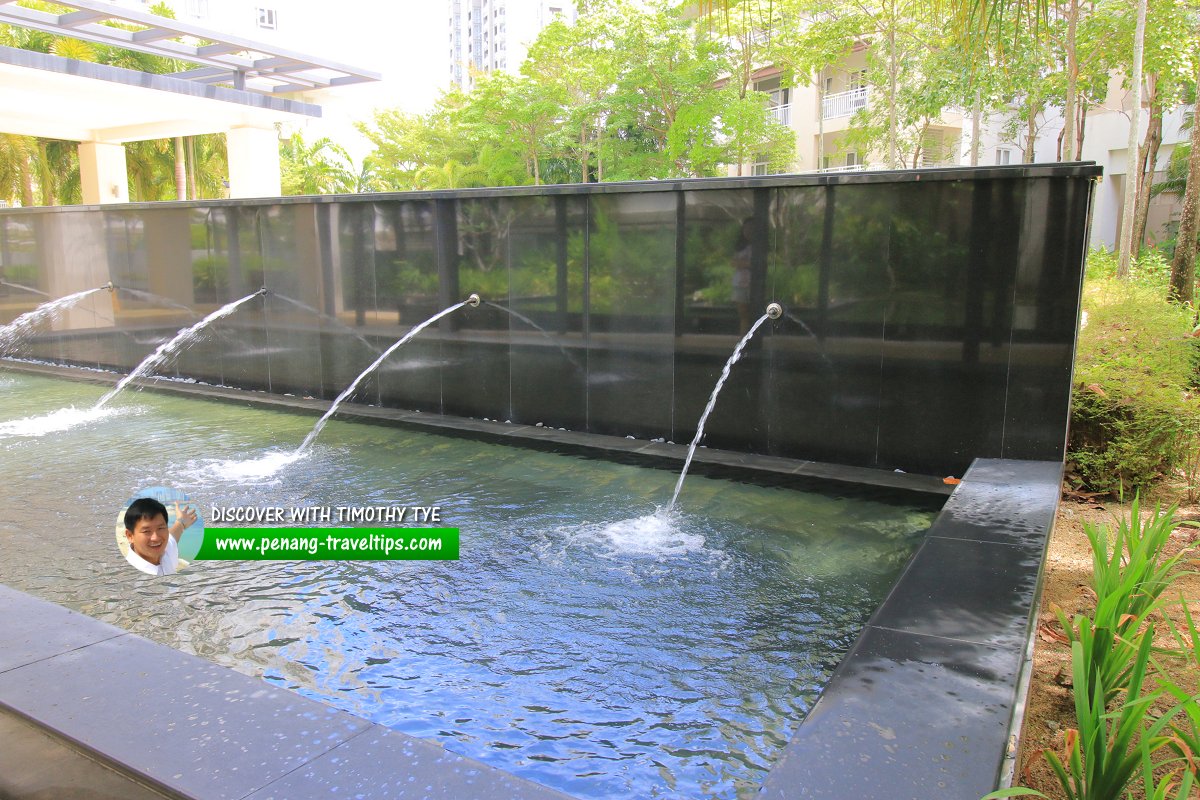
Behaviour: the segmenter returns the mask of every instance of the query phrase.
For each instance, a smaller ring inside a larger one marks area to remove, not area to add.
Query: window
[[[1012,150],[1001,148],[997,148],[995,156],[995,165],[1006,165],[1011,163]]]
[[[563,9],[560,7],[548,7],[549,14],[553,17],[559,17],[563,15]]]
[[[754,83],[754,90],[768,94],[768,110],[776,120],[785,125],[789,124],[789,113],[790,89],[781,87],[781,78],[773,77]]]
[[[852,151],[847,153],[846,158],[846,166],[851,167],[856,166],[860,164],[859,155],[855,152]]]
[[[866,85],[865,70],[857,70],[849,73],[848,80],[848,88],[852,91],[863,89]]]
[[[277,22],[276,11],[274,8],[262,7],[257,7],[257,23],[260,28],[273,30],[277,28]]]

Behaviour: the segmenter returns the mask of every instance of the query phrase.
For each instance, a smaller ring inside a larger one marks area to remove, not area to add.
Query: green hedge
[[[1086,489],[1113,493],[1145,489],[1165,479],[1184,477],[1193,491],[1200,413],[1196,396],[1198,341],[1193,335],[1195,311],[1166,301],[1167,265],[1156,251],[1148,251],[1137,261],[1130,281],[1115,278],[1115,257],[1105,250],[1090,254],[1083,301],[1084,314],[1077,352],[1068,461]]]

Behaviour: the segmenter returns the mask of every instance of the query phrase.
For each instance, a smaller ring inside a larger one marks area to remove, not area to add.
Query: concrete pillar
[[[275,197],[281,196],[281,180],[278,137],[274,128],[242,126],[230,129],[227,133],[227,143],[229,174],[229,197],[234,198]]]
[[[84,204],[129,203],[129,185],[124,145],[100,142],[80,142],[78,146],[82,195]]]

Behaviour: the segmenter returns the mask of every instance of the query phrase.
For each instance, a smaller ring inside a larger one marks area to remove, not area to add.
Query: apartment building
[[[577,12],[574,0],[448,0],[449,19],[448,42],[449,81],[467,91],[474,87],[475,76],[495,70],[517,70],[527,55],[529,46],[543,28],[558,18],[574,22]]]
[[[882,167],[886,154],[859,152],[846,139],[854,115],[876,100],[867,78],[867,47],[861,46],[854,49],[841,63],[825,68],[811,83],[790,87],[782,86],[778,68],[769,67],[755,74],[754,89],[768,94],[771,112],[777,120],[791,128],[796,135],[795,171],[852,171]],[[969,121],[959,109],[947,109],[928,128],[923,139],[917,166],[939,166],[960,163],[964,138],[969,142]],[[769,166],[759,160],[742,173],[765,174]],[[912,167],[912,153],[904,153],[904,162]]]
[[[866,47],[857,48],[841,63],[824,69],[815,81],[801,86],[783,87],[778,68],[768,67],[755,74],[754,88],[767,94],[772,115],[796,133],[796,152],[791,171],[841,172],[886,167],[885,153],[862,153],[849,146],[845,137],[855,114],[878,100],[866,78]],[[1121,75],[1112,76],[1105,101],[1089,111],[1081,160],[1095,161],[1105,169],[1095,196],[1090,245],[1115,248],[1123,209],[1130,100]],[[973,118],[969,110],[949,107],[927,129],[916,166],[929,167],[971,164]],[[1012,125],[1008,114],[994,113],[980,119],[978,165],[1019,164],[1027,158],[1026,128]],[[1031,162],[1059,161],[1059,139],[1063,126],[1060,108],[1052,108],[1036,120]],[[1156,164],[1156,180],[1164,178],[1173,148],[1188,141],[1188,108],[1181,105],[1164,115],[1163,138]],[[1154,244],[1166,238],[1169,224],[1178,221],[1182,201],[1177,195],[1163,194],[1152,200],[1147,225],[1147,244]],[[742,166],[742,174],[767,174],[769,165],[762,161]],[[1144,112],[1139,139],[1144,135],[1147,123]],[[912,152],[905,154],[905,164],[912,166]]]

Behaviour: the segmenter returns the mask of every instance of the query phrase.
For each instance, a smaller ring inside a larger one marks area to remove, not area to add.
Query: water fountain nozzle
[[[263,286],[254,294],[265,296],[270,292],[267,287]]]
[[[482,301],[480,295],[477,293],[471,293],[465,302],[469,305],[474,308],[478,308]]]
[[[772,320],[778,320],[783,316],[784,312],[782,307],[779,303],[773,302],[766,307],[766,315]]]
[[[99,288],[103,290],[107,290],[113,293],[117,288],[111,280]]]

